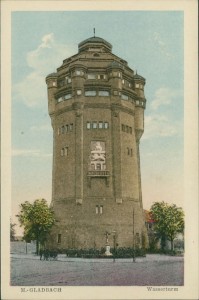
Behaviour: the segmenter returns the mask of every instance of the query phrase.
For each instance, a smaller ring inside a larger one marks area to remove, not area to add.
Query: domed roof
[[[51,77],[57,77],[58,76],[57,73],[53,72],[55,73],[51,73],[46,76],[46,78]]]
[[[137,71],[135,75],[134,74],[134,79],[145,81],[145,78],[140,75],[137,74]]]
[[[108,47],[111,51],[112,48],[112,45],[108,42],[102,38],[98,37],[94,37],[96,36],[89,38],[83,41],[78,44],[78,48],[80,48],[86,44],[105,44],[107,48]]]

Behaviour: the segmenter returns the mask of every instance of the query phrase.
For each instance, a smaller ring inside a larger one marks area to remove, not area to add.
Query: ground
[[[131,259],[116,259],[115,263],[112,259],[92,259],[68,258],[62,255],[59,256],[57,261],[40,261],[38,256],[29,254],[25,255],[19,254],[11,254],[11,285],[14,286],[182,286],[184,281],[184,264],[183,257],[178,257],[159,255],[147,255],[146,258],[136,258],[136,263]]]

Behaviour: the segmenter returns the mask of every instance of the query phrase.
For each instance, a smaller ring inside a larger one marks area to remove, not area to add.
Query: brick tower
[[[134,241],[141,248],[145,231],[142,201],[139,150],[139,142],[144,130],[144,112],[146,101],[144,94],[145,79],[129,68],[127,62],[112,53],[112,45],[103,39],[94,36],[78,44],[78,53],[71,57],[64,60],[62,65],[58,68],[56,73],[49,74],[46,78],[48,93],[48,107],[53,129],[53,157],[52,206],[55,212],[57,222],[52,231],[50,243],[52,247],[69,248],[100,248],[106,245],[106,233],[109,233],[109,242],[112,247],[114,238],[120,247],[132,247]]]

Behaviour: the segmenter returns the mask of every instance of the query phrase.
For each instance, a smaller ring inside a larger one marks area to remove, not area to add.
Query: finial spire
[[[93,28],[94,34],[94,38],[95,36],[95,28]]]

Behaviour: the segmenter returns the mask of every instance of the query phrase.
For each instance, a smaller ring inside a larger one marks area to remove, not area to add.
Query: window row
[[[63,147],[61,150],[61,156],[68,156],[68,147]]]
[[[107,79],[107,75],[103,74],[88,73],[87,76],[88,79],[94,80],[99,79],[103,80]]]
[[[106,97],[110,95],[109,91],[103,90],[99,90],[98,92],[95,90],[89,90],[85,91],[85,96],[91,96],[91,97],[99,95],[97,96],[105,96]]]
[[[97,96],[106,97],[110,96],[110,92],[106,90],[86,90],[85,92],[85,96],[88,97],[93,97]],[[72,93],[70,92],[58,98],[57,101],[59,103],[63,101],[68,100],[72,98]],[[121,96],[121,99],[127,101],[131,100],[131,98],[127,95],[120,92],[119,91],[119,96]],[[82,90],[81,89],[77,89],[76,91],[76,95],[80,96],[82,94]],[[139,105],[144,106],[144,102],[142,101],[136,100],[136,105]],[[118,95],[118,91],[115,90],[113,93],[114,95]]]
[[[88,90],[86,91],[85,92],[85,96],[88,96],[93,97],[98,95],[99,96],[107,97],[111,95],[110,94],[109,91],[105,90],[98,90],[100,91],[92,90]],[[57,101],[59,103],[65,100],[71,99],[72,97],[72,93],[68,93],[58,98]],[[81,89],[77,89],[76,91],[76,95],[80,96],[82,94],[82,90]]]
[[[142,101],[136,100],[136,105],[144,106],[144,102]]]
[[[132,85],[128,80],[122,79],[122,84],[127,87],[131,88],[132,86]]]
[[[58,135],[60,135],[60,132],[62,134],[73,131],[73,123],[65,125],[64,125],[58,128]]]
[[[140,83],[136,83],[135,86],[135,88],[139,88],[143,89],[144,85]]]
[[[122,127],[122,131],[128,133],[132,134],[132,127],[122,124],[121,129]]]
[[[109,124],[108,122],[98,121],[100,122],[94,121],[90,122],[87,122],[87,129],[107,129],[109,128]]]

